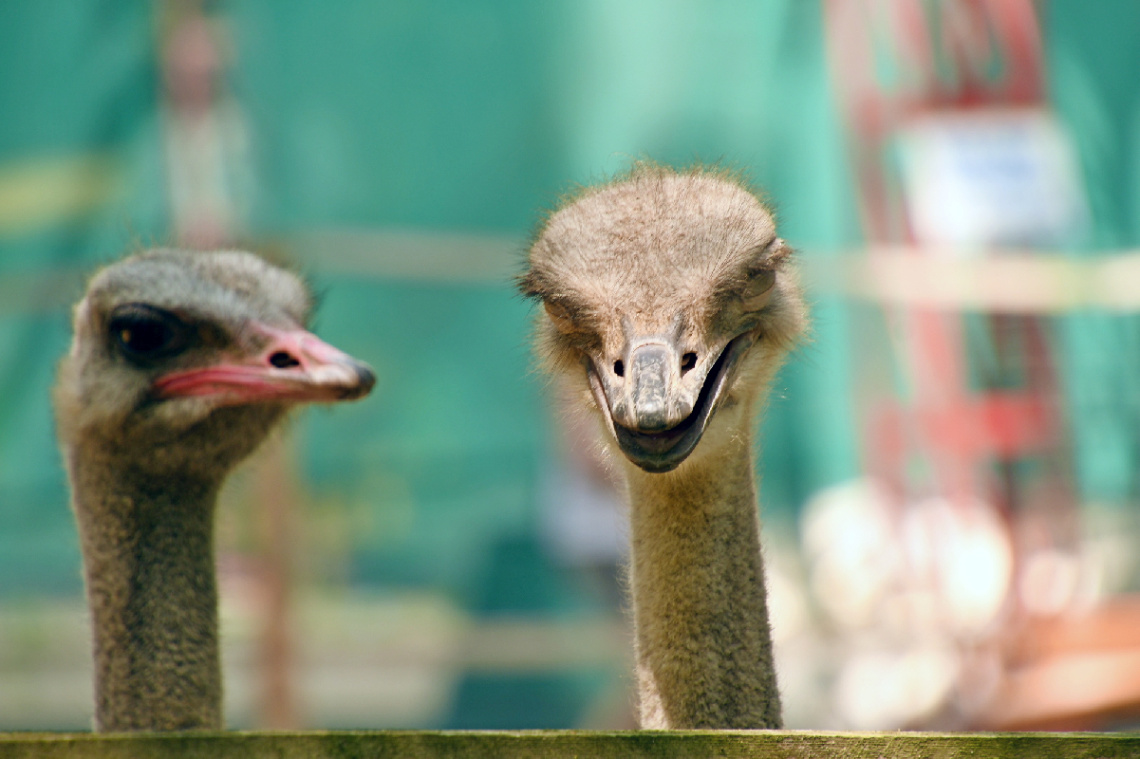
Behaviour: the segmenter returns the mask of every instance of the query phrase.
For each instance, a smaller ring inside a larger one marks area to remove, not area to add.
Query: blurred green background
[[[412,639],[432,625],[474,631],[481,620],[518,619],[571,626],[603,620],[600,652],[532,665],[446,655],[418,711],[299,709],[302,726],[527,727],[627,724],[590,717],[607,702],[628,713],[624,630],[613,573],[622,543],[597,536],[595,548],[561,545],[551,510],[568,468],[542,380],[533,371],[528,341],[532,311],[510,288],[532,228],[565,190],[615,173],[641,157],[683,166],[698,161],[739,166],[769,195],[783,232],[808,261],[824,261],[860,246],[861,232],[846,139],[828,73],[820,3],[800,0],[553,0],[406,0],[306,3],[289,0],[231,0],[202,5],[221,52],[220,89],[213,95],[226,150],[215,172],[230,214],[228,236],[304,270],[323,298],[314,328],[323,338],[370,363],[380,375],[374,395],[356,406],[306,411],[291,428],[291,451],[301,489],[299,568],[298,637],[351,631],[359,649],[407,618]],[[55,363],[68,344],[68,310],[89,270],[128,251],[179,240],[171,142],[178,116],[163,72],[171,25],[198,6],[174,2],[47,0],[0,5],[0,666],[0,729],[87,726],[82,678],[70,712],[41,709],[30,637],[51,623],[73,628],[58,645],[81,647],[57,660],[83,664],[80,559],[52,425],[49,394]],[[1050,97],[1078,149],[1093,223],[1077,254],[1136,246],[1140,239],[1140,84],[1140,6],[1128,0],[1042,2]],[[814,338],[782,373],[762,430],[763,511],[771,523],[792,525],[811,494],[860,474],[851,311],[865,306],[820,295],[814,301]],[[1055,319],[1077,480],[1083,499],[1124,509],[1136,501],[1138,326],[1135,316],[1086,313]],[[222,521],[223,561],[257,553],[240,480]],[[255,698],[235,673],[230,679],[231,723],[257,725]],[[233,602],[234,641],[256,603]],[[338,618],[336,599],[358,599],[362,618]],[[384,660],[375,675],[399,684],[399,664]]]

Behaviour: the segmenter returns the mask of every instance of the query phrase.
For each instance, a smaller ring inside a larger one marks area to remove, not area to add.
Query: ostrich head
[[[541,228],[529,253],[529,268],[519,279],[522,293],[542,301],[546,313],[539,321],[538,347],[552,373],[564,376],[600,414],[609,438],[631,462],[647,472],[668,472],[691,458],[709,456],[751,421],[753,409],[790,347],[806,329],[806,312],[790,261],[791,249],[777,236],[773,217],[752,192],[728,174],[697,169],[679,173],[665,167],[638,165],[624,178],[586,191],[556,210]]]
[[[303,329],[312,304],[301,279],[246,252],[205,253],[158,249],[131,257],[99,271],[74,311],[74,337],[69,354],[62,361],[55,396],[61,439],[67,447],[82,445],[87,454],[127,459],[133,471],[162,475],[174,472],[216,479],[252,451],[291,404],[360,398],[369,392],[375,380],[371,370]]]

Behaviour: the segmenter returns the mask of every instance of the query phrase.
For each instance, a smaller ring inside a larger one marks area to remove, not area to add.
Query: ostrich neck
[[[217,625],[217,597],[213,545],[213,520],[219,482],[200,479],[146,475],[115,464],[101,455],[69,451],[74,509],[79,526],[87,593],[94,633],[96,727],[97,731],[221,729],[221,682]]]
[[[637,637],[637,663],[642,728],[776,728],[782,725],[779,697],[776,685],[759,537],[759,525],[749,434],[734,437],[728,452],[706,457],[670,474],[648,474],[630,467],[629,484],[631,507],[631,581]]]

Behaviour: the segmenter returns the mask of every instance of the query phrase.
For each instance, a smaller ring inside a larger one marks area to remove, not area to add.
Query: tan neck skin
[[[74,495],[73,506],[79,525],[87,592],[94,632],[96,729],[102,731],[222,729],[221,682],[217,624],[217,596],[213,544],[213,519],[219,483],[185,478],[163,478],[127,472],[96,455],[78,455],[73,451],[68,455]]]
[[[651,474],[626,466],[631,505],[631,581],[637,637],[636,650],[642,728],[659,729],[779,728],[783,722],[776,683],[759,538],[759,526],[749,436],[741,433],[720,452],[667,474]]]

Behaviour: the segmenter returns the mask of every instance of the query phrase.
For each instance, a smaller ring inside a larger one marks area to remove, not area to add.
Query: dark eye
[[[112,312],[108,327],[111,340],[128,359],[137,360],[159,359],[174,355],[185,349],[187,326],[170,312],[142,304],[127,304],[118,307]]]
[[[753,274],[745,290],[741,295],[741,304],[745,312],[754,312],[762,310],[768,304],[771,299],[776,278],[776,272],[772,270],[759,270]]]

